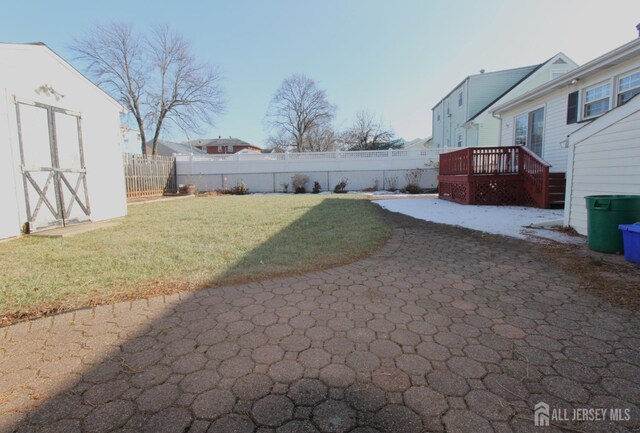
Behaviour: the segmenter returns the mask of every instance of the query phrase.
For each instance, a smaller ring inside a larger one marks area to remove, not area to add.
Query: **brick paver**
[[[560,269],[530,243],[397,217],[388,217],[394,233],[390,242],[379,252],[354,264],[307,275],[137,301],[62,314],[0,329],[0,431],[39,432],[388,432],[513,432],[562,431],[556,427],[534,428],[531,408],[540,400],[558,408],[606,407],[630,410],[630,423],[585,421],[571,424],[572,431],[625,432],[640,428],[640,316],[610,306],[582,291],[580,278]]]

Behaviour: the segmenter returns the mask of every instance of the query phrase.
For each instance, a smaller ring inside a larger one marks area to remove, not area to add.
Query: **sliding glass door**
[[[527,142],[527,147],[533,152],[539,156],[542,156],[542,150],[544,127],[544,108],[541,108],[529,113],[529,136]]]
[[[515,117],[514,138],[514,144],[524,146],[526,147],[539,156],[542,156],[542,150],[544,130],[544,107]]]

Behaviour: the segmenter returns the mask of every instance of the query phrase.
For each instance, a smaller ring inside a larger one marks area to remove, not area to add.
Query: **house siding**
[[[585,196],[607,194],[638,194],[640,190],[640,111],[637,112],[576,144],[573,153],[574,157],[571,178],[570,204],[568,224],[581,234],[587,235],[587,212],[585,204]]]
[[[640,58],[636,58],[591,75],[580,81],[577,85],[565,87],[526,103],[522,103],[500,113],[502,119],[501,146],[514,145],[514,119],[519,115],[540,107],[545,106],[545,116],[542,158],[552,165],[551,172],[565,172],[567,167],[568,149],[561,144],[566,140],[567,136],[584,125],[584,123],[566,124],[567,106],[567,96],[574,91],[580,91],[579,102],[579,109],[582,110],[582,93],[586,88],[603,81],[610,81],[612,85],[611,100],[615,102],[615,78],[640,68]]]
[[[472,117],[483,109],[500,95],[531,72],[537,66],[529,66],[531,67],[520,68],[512,70],[483,74],[471,76],[468,81],[469,83],[469,97],[467,102],[468,108],[468,118]]]
[[[468,99],[466,103],[465,114],[466,118],[462,123],[465,130],[464,146],[500,146],[500,139],[501,125],[500,120],[495,118],[487,107],[501,94],[509,90],[491,105],[495,106],[508,101],[550,80],[552,71],[565,73],[575,68],[576,64],[564,54],[559,53],[541,66],[531,66],[507,71],[503,71],[472,76],[467,79]],[[458,91],[456,90],[445,101],[457,101]],[[436,124],[438,111],[434,111],[434,124]],[[554,64],[558,59],[562,59],[563,64]],[[476,116],[472,121],[465,121]],[[456,123],[461,119],[455,119]],[[449,140],[454,143],[453,139]]]

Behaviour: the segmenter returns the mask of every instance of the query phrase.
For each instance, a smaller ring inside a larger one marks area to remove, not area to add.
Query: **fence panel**
[[[179,184],[195,184],[200,192],[235,186],[239,181],[247,184],[251,192],[282,192],[286,183],[290,186],[292,176],[298,173],[309,175],[310,179],[308,190],[316,180],[325,191],[330,190],[342,179],[348,179],[347,190],[404,188],[408,183],[407,176],[410,171],[423,169],[419,185],[424,188],[433,188],[437,186],[437,164],[439,155],[450,149],[402,149],[396,150],[321,152],[266,154],[236,154],[225,156],[197,155],[176,155],[177,178]]]
[[[123,162],[126,186],[127,198],[133,198],[159,196],[168,193],[177,193],[175,157],[142,155],[137,155],[125,153],[123,156]]]

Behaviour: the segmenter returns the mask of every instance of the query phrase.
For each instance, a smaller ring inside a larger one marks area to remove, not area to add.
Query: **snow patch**
[[[544,209],[515,206],[486,206],[464,205],[435,198],[399,198],[391,200],[374,200],[373,202],[390,211],[404,214],[422,220],[463,227],[484,232],[531,240],[552,240],[563,243],[579,244],[585,242],[582,237],[570,236],[560,231],[548,228],[532,227],[532,225],[544,226],[545,222],[563,220],[564,210]]]

